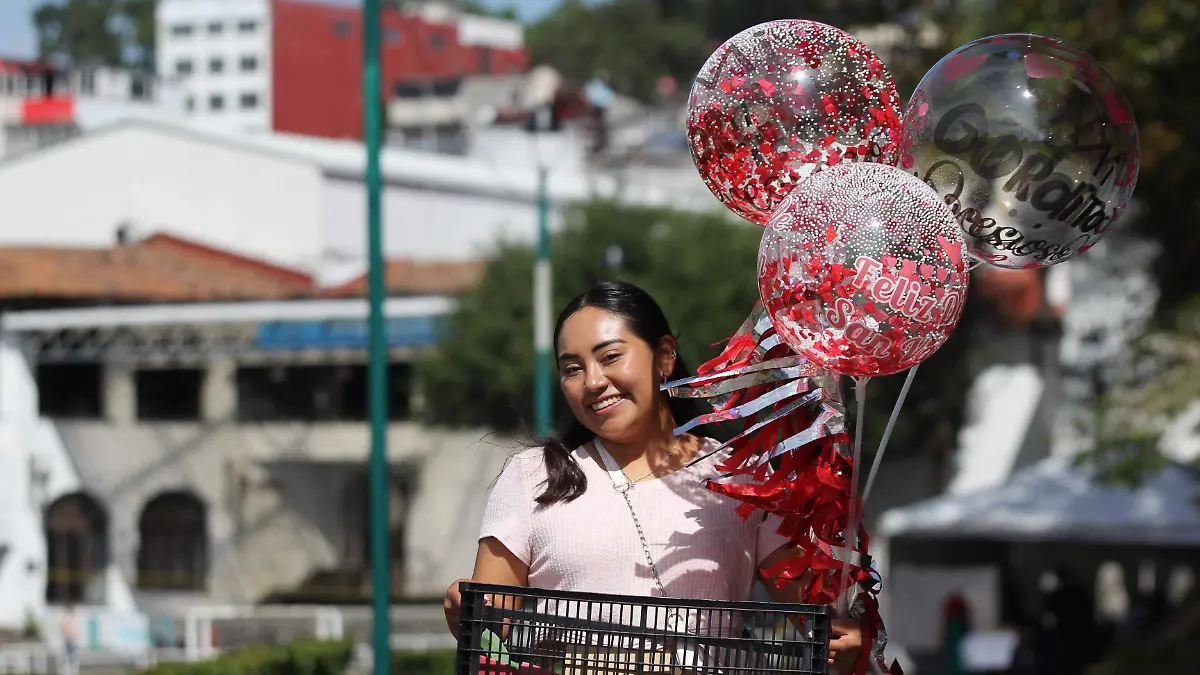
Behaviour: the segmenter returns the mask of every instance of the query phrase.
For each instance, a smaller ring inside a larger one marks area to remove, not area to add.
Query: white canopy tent
[[[1051,458],[1020,472],[1000,486],[964,494],[945,495],[884,513],[877,530],[885,538],[924,536],[985,539],[1004,541],[1073,541],[1100,544],[1170,546],[1200,546],[1200,511],[1197,507],[1198,484],[1190,470],[1173,464],[1135,488],[1099,484],[1088,469],[1074,466],[1064,458]]]

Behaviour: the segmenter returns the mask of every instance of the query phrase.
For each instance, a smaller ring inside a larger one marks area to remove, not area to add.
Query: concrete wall
[[[422,259],[463,260],[484,257],[502,240],[533,242],[536,236],[538,217],[535,203],[466,194],[455,195],[401,186],[388,186],[383,195],[384,240],[387,256]],[[346,260],[345,272],[338,273],[336,263],[328,267],[332,280],[361,274],[366,256],[366,194],[360,181],[331,178],[324,181],[322,230],[327,260]],[[551,215],[551,227],[557,229],[562,221],[559,210],[555,208]],[[498,184],[504,185],[504,176],[498,170],[496,178]]]
[[[317,569],[336,566],[342,553],[340,538],[342,494],[366,459],[369,439],[365,424],[239,424],[229,423],[127,424],[59,421],[56,426],[77,465],[82,483],[109,511],[112,560],[128,579],[135,579],[139,518],[146,503],[164,491],[181,490],[191,492],[207,505],[212,565],[211,598],[229,601],[251,601],[268,592],[292,586]],[[481,433],[432,431],[415,424],[393,424],[389,429],[389,458],[393,466],[406,466],[419,473],[415,485],[426,483],[425,463],[430,458],[460,454],[479,440]],[[457,513],[463,502],[471,502],[471,495],[459,495],[453,483],[438,481],[420,488],[421,499],[437,501],[416,510]],[[447,543],[439,541],[437,529],[413,522],[413,541],[420,557],[447,563]],[[478,527],[478,515],[464,516]]]

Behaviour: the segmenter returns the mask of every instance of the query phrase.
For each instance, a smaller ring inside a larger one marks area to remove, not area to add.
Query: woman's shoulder
[[[506,464],[506,468],[511,468],[527,473],[534,471],[539,467],[544,465],[544,449],[540,447],[534,447],[521,450],[510,455]]]
[[[702,464],[716,464],[729,457],[732,451],[730,447],[724,447],[724,443],[719,440],[711,438],[698,436],[699,447],[693,460],[697,465]]]

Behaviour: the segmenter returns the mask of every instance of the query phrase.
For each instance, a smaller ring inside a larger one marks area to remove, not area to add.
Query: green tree
[[[119,20],[120,0],[69,0],[65,3],[46,2],[34,9],[33,20],[38,42],[38,53],[40,58],[62,59],[72,64],[118,66],[123,64],[123,44],[116,25]]]
[[[51,0],[42,3],[34,9],[32,18],[38,42],[38,54],[40,58],[63,60],[68,63],[89,66],[101,65],[152,68],[155,44],[155,12],[156,0],[67,0],[61,3]]]
[[[128,45],[134,48],[133,65],[148,70],[153,70],[155,66],[156,28],[156,11],[157,0],[124,0],[122,7],[122,16],[127,25],[126,40]]]
[[[565,0],[556,10],[528,28],[526,37],[534,62],[552,65],[568,77],[582,81],[597,77],[605,79],[616,91],[648,100],[653,98],[657,81],[663,75],[691,78],[709,52],[701,24],[692,17],[665,15],[658,3],[639,0],[613,0],[607,3],[593,4],[577,0]]]

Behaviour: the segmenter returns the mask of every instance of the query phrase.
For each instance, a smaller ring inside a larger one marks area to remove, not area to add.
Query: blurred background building
[[[132,59],[71,59],[55,53],[0,58],[0,474],[6,478],[0,535],[0,631],[55,647],[63,609],[73,606],[89,624],[89,654],[145,654],[151,646],[182,645],[191,659],[216,649],[304,633],[367,635],[366,425],[365,226],[361,16],[355,5],[288,0],[158,0],[147,20],[155,39]],[[907,672],[954,672],[949,654],[1015,654],[1020,637],[1048,622],[1086,613],[1099,645],[1138,633],[1147,613],[1192,626],[1200,530],[1193,465],[1200,453],[1196,402],[1164,421],[1159,464],[1133,489],[1102,482],[1076,459],[1103,445],[1079,418],[1105,418],[1100,403],[1136,360],[1133,345],[1153,322],[1161,288],[1154,241],[1116,237],[1077,261],[1045,271],[980,270],[973,278],[980,318],[955,334],[965,353],[957,371],[922,370],[929,387],[911,396],[904,415],[938,423],[909,436],[941,451],[891,450],[866,514],[884,580],[883,610]],[[687,92],[674,42],[632,74],[580,67],[565,50],[536,58],[525,36],[550,44],[586,6],[570,2],[532,28],[459,2],[391,2],[383,17],[384,205],[390,363],[391,519],[397,644],[428,649],[447,645],[438,600],[449,581],[469,573],[486,492],[522,430],[436,422],[417,365],[443,346],[458,304],[483,282],[497,254],[534,241],[541,170],[546,170],[549,228],[561,234],[588,199],[700,216],[719,207],[692,167],[681,125]],[[897,69],[927,69],[956,28],[951,20],[877,8],[854,18],[858,33]],[[588,243],[606,271],[636,264],[614,235]],[[733,30],[727,22],[694,41],[700,53]],[[969,622],[965,646],[946,642],[948,624]],[[715,265],[676,287],[725,273]],[[660,245],[656,222],[638,236]],[[636,14],[611,21],[632,31]],[[653,21],[681,21],[661,8]]]

